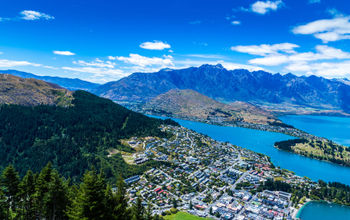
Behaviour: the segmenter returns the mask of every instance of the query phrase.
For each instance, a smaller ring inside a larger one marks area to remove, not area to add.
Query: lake
[[[291,170],[300,176],[306,176],[316,181],[320,179],[327,181],[335,181],[350,185],[350,168],[330,163],[309,158],[295,154],[279,150],[274,147],[274,142],[294,138],[290,136],[278,133],[238,127],[228,127],[205,124],[205,123],[196,122],[178,119],[172,119],[185,127],[200,133],[207,135],[216,140],[223,141],[227,141],[235,145],[243,147],[269,156],[274,164],[275,165],[285,169]]]
[[[303,116],[290,115],[284,116],[279,118],[285,123],[292,125],[297,128],[305,131],[311,134],[318,136],[324,137],[331,140],[335,142],[346,146],[350,146],[350,118],[340,117],[318,116]]]
[[[349,207],[340,205],[323,202],[313,202],[315,201],[307,203],[298,213],[296,216],[302,220],[311,220],[315,219],[320,220],[345,220],[350,219],[350,209]]]

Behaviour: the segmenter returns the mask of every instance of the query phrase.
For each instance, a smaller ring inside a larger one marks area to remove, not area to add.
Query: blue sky
[[[78,78],[94,82],[102,83],[113,80],[117,80],[134,72],[150,72],[165,68],[181,68],[200,65],[206,63],[212,64],[221,63],[228,69],[245,68],[251,70],[263,69],[275,73],[286,73],[291,72],[298,75],[308,75],[313,74],[330,78],[350,77],[350,5],[344,0],[195,0],[151,0],[145,1],[137,0],[49,0],[2,0],[0,10],[0,69],[14,69],[31,72],[36,74]]]

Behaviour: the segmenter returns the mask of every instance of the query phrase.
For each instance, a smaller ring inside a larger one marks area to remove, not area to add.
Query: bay
[[[350,118],[343,117],[323,116],[301,115],[287,115],[280,118],[283,122],[291,125],[297,128],[305,131],[311,134],[329,139],[335,142],[346,146],[350,146]]]
[[[313,201],[308,203],[298,212],[297,217],[302,220],[315,220],[313,219],[322,220],[349,220],[350,218],[350,208],[346,206],[339,205],[331,203],[323,202]]]

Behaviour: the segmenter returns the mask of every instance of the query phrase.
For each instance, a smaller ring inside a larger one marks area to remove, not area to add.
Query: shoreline
[[[325,203],[329,205],[333,205],[349,208],[350,210],[350,206],[349,206],[342,204],[337,203],[324,200],[310,200],[306,202],[298,209],[296,209],[296,210],[292,215],[292,219],[301,220],[300,217],[301,214],[304,208],[311,203]]]
[[[287,127],[277,126],[265,124],[258,124],[243,122],[229,123],[231,122],[218,122],[196,118],[174,115],[159,114],[154,112],[150,112],[138,111],[140,113],[147,115],[151,115],[160,117],[175,118],[177,119],[190,121],[203,123],[212,125],[228,127],[236,127],[249,129],[261,131],[271,132],[278,133],[286,135],[297,138],[304,138],[322,140],[326,139],[327,138],[315,136],[297,128],[291,127]]]
[[[295,209],[297,210],[293,213],[292,218],[295,219],[300,219],[300,215],[302,211],[309,203],[314,202],[319,202],[316,200],[308,200],[310,201],[306,201],[304,204],[303,203],[299,209]]]
[[[304,137],[290,134],[291,133],[281,132],[279,131],[266,129],[266,130],[256,128],[252,127],[239,125],[235,124],[219,123],[205,121],[201,120],[197,120],[192,118],[180,117],[172,117],[167,115],[155,114],[151,114],[141,113],[146,115],[147,116],[153,116],[160,117],[173,118],[195,122],[203,123],[211,125],[227,127],[236,127],[240,128],[249,129],[266,132],[272,132],[281,134],[289,136],[292,138],[301,139],[306,137]],[[273,147],[279,150],[287,152],[298,155],[304,157],[320,161],[322,162],[326,162],[338,166],[350,168],[350,165],[346,165],[333,162],[332,161],[315,158],[310,157],[297,153],[293,151],[289,151],[282,149],[279,148],[274,145]],[[293,128],[297,131],[300,131],[311,136],[306,138],[310,138],[318,140],[322,140],[331,141],[323,137],[319,137],[308,133],[296,128]]]
[[[340,163],[333,162],[329,160],[325,159],[321,159],[313,157],[311,157],[298,153],[293,150],[288,150],[277,147],[275,143],[274,148],[275,148],[279,150],[287,152],[301,156],[312,159],[320,161],[329,163],[335,165],[339,166],[344,167],[350,168],[350,164],[348,165]],[[345,147],[346,147],[348,146],[343,146]],[[344,145],[340,145],[342,146]]]

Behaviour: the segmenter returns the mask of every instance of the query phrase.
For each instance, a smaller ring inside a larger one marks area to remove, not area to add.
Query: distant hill
[[[299,77],[292,74],[280,75],[282,74],[273,74],[263,71],[256,71],[252,72],[243,69],[233,70],[227,70],[219,64],[217,65],[203,65],[199,67],[194,67],[176,70],[166,69],[153,73],[135,73],[116,82],[110,82],[101,86],[96,89],[96,93],[100,95],[116,101],[147,102],[159,95],[164,93],[172,89],[191,89],[216,100],[227,102],[242,101],[257,104],[269,108],[281,109],[287,112],[289,107],[314,108],[320,110],[326,110],[350,112],[350,86],[342,82],[315,76],[303,76]]]
[[[32,78],[46,81],[47,82],[53,83],[70,90],[79,90],[92,91],[99,86],[101,85],[99,84],[93,83],[85,81],[75,78],[76,79],[70,78],[55,77],[47,76],[40,76],[33,74],[25,72],[23,72],[15,70],[0,70],[0,74],[9,74],[24,78]]]
[[[225,104],[212,99],[193,90],[180,90],[174,89],[156,97],[142,106],[142,111],[148,114],[161,115],[172,117],[203,121],[232,123],[239,122],[243,122],[257,124],[272,124],[280,121],[270,113],[250,104],[242,102],[236,102],[229,104]]]
[[[70,105],[73,98],[72,96],[72,92],[61,87],[55,84],[46,82],[41,80],[33,79],[26,79],[11,75],[7,74],[0,74],[0,104],[15,104],[29,106],[33,106],[42,104],[47,105],[55,105],[66,106]]]
[[[140,166],[126,164],[120,153],[108,157],[108,149],[115,149],[121,151],[134,152],[132,148],[121,144],[120,139],[135,137],[142,137],[149,136],[164,137],[168,136],[158,128],[162,124],[177,124],[173,122],[152,118],[131,111],[107,99],[101,98],[84,91],[74,91],[72,105],[68,107],[62,107],[54,105],[25,106],[21,105],[0,105],[0,169],[12,163],[23,176],[28,169],[38,172],[50,161],[65,177],[70,177],[75,181],[79,180],[86,169],[94,168],[103,171],[107,178],[114,178],[120,175],[126,177],[141,173],[150,167],[154,167],[161,162],[151,160]]]

